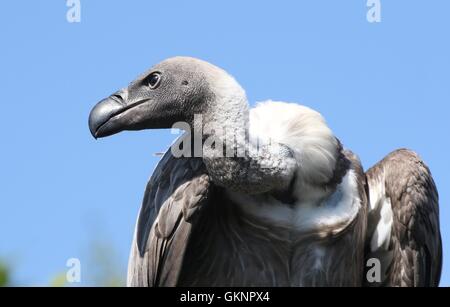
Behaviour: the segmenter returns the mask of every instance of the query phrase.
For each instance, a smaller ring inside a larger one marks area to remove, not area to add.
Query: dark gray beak
[[[146,127],[145,117],[148,116],[148,112],[146,104],[151,99],[142,99],[134,101],[129,101],[128,92],[127,88],[119,91],[107,98],[99,102],[92,110],[89,116],[89,129],[94,138],[100,138],[112,135],[120,132],[124,130],[140,130]]]
[[[115,94],[101,101],[94,107],[90,113],[89,118],[89,128],[92,135],[95,138],[105,137],[113,134],[118,132],[119,127],[115,127],[111,120],[115,116],[123,112],[125,107],[122,96],[118,94]]]
[[[183,120],[183,113],[180,109],[177,104],[172,102],[172,100],[162,101],[152,93],[147,93],[143,97],[138,90],[138,95],[131,95],[132,88],[126,88],[99,102],[91,111],[89,117],[89,129],[94,138],[100,138],[109,136],[126,130],[133,131],[147,129],[164,129],[172,127],[173,123]]]

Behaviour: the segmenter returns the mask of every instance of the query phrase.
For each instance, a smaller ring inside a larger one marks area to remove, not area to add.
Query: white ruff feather
[[[251,215],[276,224],[280,226],[292,228],[304,232],[316,231],[319,232],[324,229],[332,229],[336,233],[344,229],[356,216],[361,206],[357,186],[357,180],[354,171],[350,170],[343,179],[334,192],[324,200],[317,202],[309,202],[299,201],[293,206],[288,206],[284,204],[272,197],[264,196],[253,196],[236,193],[229,191],[229,197],[238,204],[243,211]]]
[[[298,163],[297,176],[295,192],[298,199],[313,200],[322,196],[323,191],[317,191],[316,187],[328,183],[332,177],[335,168],[338,146],[337,141],[324,119],[319,113],[307,107],[292,103],[287,103],[270,101],[260,103],[250,111],[250,120],[249,129],[251,137],[260,139],[264,142],[271,142],[280,143],[288,146],[293,151],[294,156]]]
[[[357,188],[356,177],[353,171],[348,171],[342,182],[333,192],[323,188],[333,178],[339,148],[337,140],[321,115],[317,112],[307,107],[293,103],[271,101],[261,102],[249,112],[245,92],[232,77],[217,69],[210,71],[212,81],[210,85],[216,96],[216,100],[210,120],[214,123],[219,123],[220,127],[237,131],[248,128],[251,141],[265,144],[272,143],[286,145],[292,151],[297,164],[294,189],[295,196],[298,201],[293,207],[281,203],[275,199],[266,195],[249,195],[228,190],[230,197],[247,212],[258,217],[271,220],[276,223],[303,231],[320,230],[326,227],[333,227],[338,232],[346,223],[350,223],[355,217],[361,205]]]
[[[292,228],[302,231],[320,231],[327,228],[339,232],[356,217],[361,205],[357,185],[357,179],[353,170],[348,171],[342,181],[334,191],[326,191],[322,186],[332,178],[335,167],[338,148],[337,140],[319,113],[307,107],[291,103],[268,101],[259,104],[256,108],[250,110],[250,120],[249,129],[251,137],[266,142],[272,142],[281,143],[288,146],[293,152],[298,165],[294,190],[295,195],[298,200],[293,206],[288,206],[270,196],[264,195],[250,196],[229,191],[229,196],[246,212],[261,219],[271,221],[278,225]]]

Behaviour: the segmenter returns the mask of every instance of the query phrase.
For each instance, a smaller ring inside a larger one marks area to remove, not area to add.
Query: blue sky
[[[321,112],[342,142],[358,154],[367,169],[395,148],[406,147],[416,150],[430,166],[440,193],[442,231],[445,255],[449,251],[450,179],[449,141],[450,123],[450,18],[450,2],[446,0],[422,1],[382,1],[382,23],[371,24],[366,21],[366,1],[236,1],[127,1],[81,0],[81,23],[67,23],[65,1],[7,1],[1,3],[0,32],[0,80],[2,115],[0,122],[0,256],[12,264],[17,282],[23,284],[47,284],[52,276],[65,270],[66,259],[74,257],[80,258],[83,272],[94,269],[87,263],[91,242],[99,239],[110,243],[117,252],[118,268],[124,275],[135,221],[146,182],[159,158],[152,154],[166,149],[174,137],[169,131],[126,132],[97,142],[90,136],[87,124],[88,113],[96,102],[127,84],[139,74],[160,60],[177,55],[195,56],[219,65],[234,75],[246,90],[251,102],[272,99],[303,103]],[[441,285],[450,286],[450,260],[445,258]]]

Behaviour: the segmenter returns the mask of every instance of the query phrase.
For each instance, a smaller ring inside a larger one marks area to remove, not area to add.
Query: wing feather
[[[439,221],[438,193],[434,181],[428,168],[416,153],[402,148],[390,154],[366,173],[369,187],[370,203],[371,208],[368,221],[368,240],[366,258],[376,258],[380,260],[382,268],[382,281],[377,285],[390,286],[439,286],[442,261],[442,246]]]
[[[210,181],[201,159],[191,158],[174,158],[169,150],[164,156],[155,170],[146,188],[143,204],[139,214],[130,256],[128,275],[128,286],[176,286],[182,266],[185,253],[192,230],[201,208],[207,202],[210,189]]]

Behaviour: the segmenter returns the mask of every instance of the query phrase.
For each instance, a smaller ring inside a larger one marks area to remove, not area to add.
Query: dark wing
[[[439,285],[442,261],[442,247],[439,222],[438,193],[434,181],[428,168],[415,152],[402,149],[390,154],[366,173],[369,189],[369,196],[370,210],[368,224],[368,242],[366,252],[366,261],[372,258],[380,260],[381,266],[381,282],[367,285],[396,286],[416,286],[423,287]]]
[[[147,185],[143,202],[138,219],[130,255],[127,285],[132,286],[176,286],[193,225],[197,219],[200,209],[208,200],[210,188],[210,182],[201,159],[195,158],[174,158],[169,150],[159,163]]]

